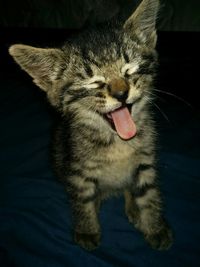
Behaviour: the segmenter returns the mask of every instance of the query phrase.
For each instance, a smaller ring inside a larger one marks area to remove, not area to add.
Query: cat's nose
[[[128,90],[126,91],[122,90],[118,90],[120,91],[115,92],[112,96],[117,99],[117,100],[121,102],[125,102],[128,96]]]
[[[108,91],[110,95],[111,96],[115,98],[119,101],[121,102],[125,102],[128,97],[129,87],[128,83],[123,79],[121,78],[117,79],[112,79],[108,86]]]

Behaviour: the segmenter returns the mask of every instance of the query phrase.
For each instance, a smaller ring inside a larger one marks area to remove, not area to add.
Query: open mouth
[[[136,126],[134,122],[134,120],[131,115],[131,111],[132,105],[126,105],[106,114],[106,117],[109,122],[111,126],[123,140],[128,140],[132,138],[136,135],[137,129],[136,131]]]

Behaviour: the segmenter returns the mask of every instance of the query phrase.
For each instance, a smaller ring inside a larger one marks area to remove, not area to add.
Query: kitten
[[[62,48],[43,49],[19,44],[11,46],[9,51],[21,68],[28,72],[38,86],[45,91],[50,102],[61,114],[61,121],[56,130],[53,140],[53,165],[58,178],[62,181],[71,199],[74,223],[74,237],[76,242],[85,249],[91,250],[99,246],[101,233],[98,215],[101,201],[114,194],[124,193],[125,199],[125,212],[130,222],[142,233],[149,244],[156,249],[168,249],[172,243],[172,233],[163,216],[161,195],[157,184],[155,134],[154,124],[150,108],[152,99],[151,95],[157,60],[155,48],[157,36],[155,26],[160,1],[154,0],[143,0],[137,9],[124,24],[113,28],[106,27],[84,32],[77,37],[69,39]]]

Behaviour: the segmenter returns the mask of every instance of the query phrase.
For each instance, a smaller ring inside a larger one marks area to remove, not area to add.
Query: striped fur
[[[158,186],[155,155],[156,151],[155,141],[156,137],[150,105],[152,101],[151,92],[156,71],[157,57],[155,49],[156,37],[155,24],[158,8],[158,0],[143,0],[135,12],[123,25],[119,24],[111,27],[101,27],[84,32],[77,37],[67,40],[66,44],[60,49],[47,49],[35,48],[24,45],[15,45],[10,48],[10,53],[18,64],[33,77],[34,81],[41,89],[45,91],[50,102],[61,114],[61,119],[56,129],[52,142],[52,154],[55,173],[63,183],[71,199],[74,222],[75,241],[86,249],[93,249],[100,243],[100,226],[98,218],[98,213],[101,201],[113,195],[123,193],[125,197],[125,210],[130,222],[143,233],[145,238],[152,247],[159,249],[168,249],[172,242],[171,232],[163,217],[161,196]],[[108,113],[122,106],[125,101],[137,126],[137,136],[127,141],[121,139],[113,127],[106,118]]]

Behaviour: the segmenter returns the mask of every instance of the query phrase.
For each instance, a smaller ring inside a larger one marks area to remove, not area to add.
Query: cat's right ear
[[[63,51],[59,49],[54,49],[46,48],[48,49],[41,48],[37,48],[27,45],[18,44],[12,45],[9,49],[9,53],[20,66],[24,70],[34,79],[34,81],[42,90],[47,91],[51,88],[54,80],[56,79],[61,67],[63,68],[65,66],[66,62]]]
[[[150,48],[155,48],[156,43],[157,39],[156,28],[156,21],[159,8],[159,0],[143,0],[137,8],[135,12],[131,15],[125,23],[123,29],[127,32],[129,36],[134,38],[137,37],[140,41],[142,43],[146,45]]]

